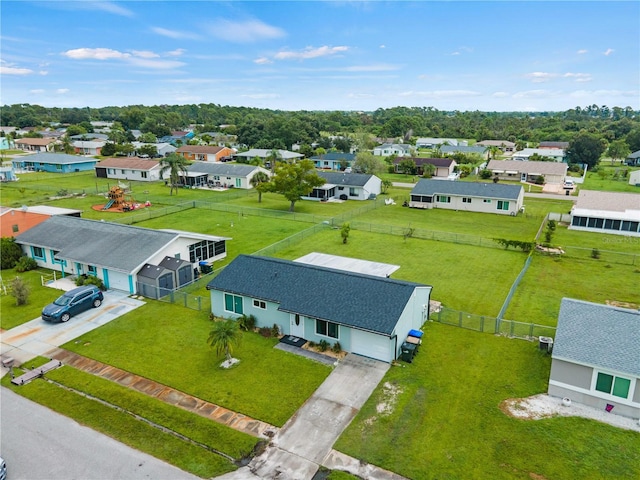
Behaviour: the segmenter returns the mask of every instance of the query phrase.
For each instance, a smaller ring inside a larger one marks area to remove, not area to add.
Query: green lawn
[[[580,188],[588,190],[594,190],[618,192],[640,193],[640,188],[628,183],[628,177],[622,175],[624,171],[630,172],[636,170],[636,168],[620,165],[611,166],[609,161],[604,161],[600,164],[598,172],[588,172],[584,183]],[[618,178],[614,178],[617,173]]]
[[[444,325],[427,323],[420,352],[412,363],[392,368],[334,447],[358,459],[388,469],[413,480],[477,478],[506,479],[567,479],[638,478],[640,470],[637,454],[640,450],[640,435],[586,419],[560,417],[538,421],[513,419],[499,409],[501,401],[546,392],[551,358],[539,351],[535,343],[482,334]]]
[[[80,354],[157,381],[197,397],[281,427],[322,382],[330,372],[330,367],[273,348],[278,340],[251,333],[243,334],[241,343],[232,353],[242,361],[236,366],[228,370],[218,367],[224,358],[218,355],[206,342],[211,326],[207,313],[189,310],[177,305],[150,301],[145,305],[63,346]]]
[[[21,324],[39,317],[44,306],[50,303],[63,293],[61,290],[41,286],[41,275],[47,275],[52,272],[42,269],[17,274],[14,270],[2,270],[2,279],[8,293],[0,295],[0,307],[2,314],[0,317],[0,328],[7,330]],[[20,276],[28,286],[30,291],[27,304],[20,306],[16,305],[16,299],[10,293],[10,283],[16,276]]]

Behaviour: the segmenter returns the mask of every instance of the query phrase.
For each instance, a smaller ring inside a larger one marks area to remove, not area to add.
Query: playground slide
[[[107,210],[113,205],[114,201],[112,198],[103,208],[102,210]]]

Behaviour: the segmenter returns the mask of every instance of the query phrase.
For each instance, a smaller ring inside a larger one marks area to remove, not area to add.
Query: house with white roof
[[[526,148],[519,151],[514,152],[512,156],[512,160],[524,161],[528,161],[530,157],[536,154],[542,157],[547,157],[554,161],[559,162],[564,162],[566,158],[565,150],[553,148]]]
[[[274,150],[270,149],[251,149],[245,152],[235,153],[233,156],[235,160],[245,163],[249,163],[256,157],[260,159],[263,163],[267,161],[267,159],[272,157],[274,154]],[[286,150],[278,149],[280,150],[275,150],[275,153],[278,159],[277,161],[294,161],[298,159],[305,158],[303,154],[298,153]]]
[[[562,185],[567,174],[568,166],[566,163],[535,161],[499,160],[489,160],[486,168],[492,172],[493,176],[505,181],[511,181],[536,183],[537,177],[542,176],[546,184],[555,184]]]
[[[325,184],[315,188],[303,199],[312,200],[327,201],[332,199],[351,200],[366,200],[372,198],[380,194],[382,181],[379,177],[369,174],[317,171],[317,175],[325,180]]]
[[[636,237],[640,237],[640,194],[600,191],[580,190],[576,203],[571,210],[571,221],[569,229],[603,233],[624,235]]]
[[[446,145],[452,146],[465,145],[468,143],[466,142],[460,142],[456,139],[452,138],[441,138],[425,137],[421,137],[416,140],[416,148],[430,149],[435,148],[439,146]]]
[[[394,155],[400,157],[404,157],[411,156],[411,152],[414,147],[408,144],[397,144],[385,143],[379,146],[378,146],[373,149],[373,156],[383,156],[385,157]]]
[[[561,303],[556,334],[553,344],[551,369],[548,390],[549,395],[564,398],[604,411],[638,419],[640,415],[640,311],[631,309],[564,298]]]

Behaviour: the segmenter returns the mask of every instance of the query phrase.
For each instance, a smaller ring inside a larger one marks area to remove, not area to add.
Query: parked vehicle
[[[93,285],[86,285],[71,290],[65,293],[42,310],[42,320],[50,322],[67,322],[73,316],[83,312],[91,308],[96,308],[100,306],[104,298],[103,294],[97,286]]]
[[[0,480],[6,480],[7,474],[7,469],[6,464],[3,458],[1,456],[0,458]]]

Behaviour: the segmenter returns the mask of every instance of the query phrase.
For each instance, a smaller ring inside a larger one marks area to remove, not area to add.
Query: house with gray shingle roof
[[[448,158],[430,158],[416,157],[408,158],[399,157],[393,160],[395,173],[405,173],[402,168],[401,165],[403,161],[409,160],[413,161],[416,166],[416,173],[421,176],[424,172],[424,166],[428,164],[434,166],[434,170],[433,177],[438,177],[445,178],[454,173],[457,163],[454,159]]]
[[[402,345],[411,329],[419,329],[428,318],[431,286],[415,283],[286,260],[266,257],[239,255],[207,285],[211,295],[212,312],[215,316],[237,318],[243,315],[255,315],[258,327],[278,325],[284,334],[318,343],[324,339],[331,345],[339,342],[342,350],[387,362],[398,359]]]
[[[632,153],[628,156],[627,156],[625,160],[625,164],[629,166],[640,166],[640,150],[639,150]]]
[[[634,418],[640,417],[640,311],[631,309],[564,298],[561,303],[555,339],[553,345],[548,394],[564,398],[599,409]]]
[[[440,208],[454,210],[487,213],[494,213],[515,216],[522,208],[524,196],[524,189],[519,185],[511,185],[495,183],[465,182],[428,179],[421,179],[411,191],[409,206],[413,208],[421,208],[425,209]]]
[[[125,291],[131,294],[141,293],[137,277],[145,265],[159,265],[167,256],[189,261],[193,268],[197,268],[204,262],[210,263],[225,258],[227,253],[226,242],[229,238],[172,230],[157,230],[108,222],[59,215],[53,216],[16,237],[16,241],[21,247],[25,255],[36,260],[38,266],[61,272],[62,276],[92,275],[101,278],[107,288]]]
[[[457,153],[467,155],[478,155],[484,159],[484,160],[488,159],[489,151],[487,147],[479,146],[476,145],[472,146],[460,145],[454,146],[448,145],[444,145],[440,147],[440,153],[447,155],[453,155]]]
[[[352,166],[356,159],[356,155],[352,153],[334,152],[330,152],[328,153],[310,157],[317,169],[321,169],[339,171],[343,171],[347,168]]]
[[[61,153],[46,153],[42,152],[31,155],[21,156],[12,159],[13,168],[17,171],[44,171],[54,173],[66,173],[93,170],[98,160],[94,158],[89,158],[76,155],[72,155]]]
[[[382,180],[378,177],[371,174],[367,174],[336,172],[328,172],[318,171],[317,174],[326,181],[324,185],[314,188],[308,196],[303,197],[304,199],[311,200],[327,201],[333,199],[341,199],[366,200],[372,198],[380,194]]]
[[[272,173],[265,168],[253,165],[197,161],[192,163],[187,167],[187,171],[179,173],[181,181],[184,184],[194,188],[201,187],[212,187],[235,188],[249,189],[253,188],[250,180],[259,172],[265,173],[268,177]]]
[[[640,237],[640,194],[602,191],[580,190],[576,204],[571,208],[571,222],[568,229]]]

